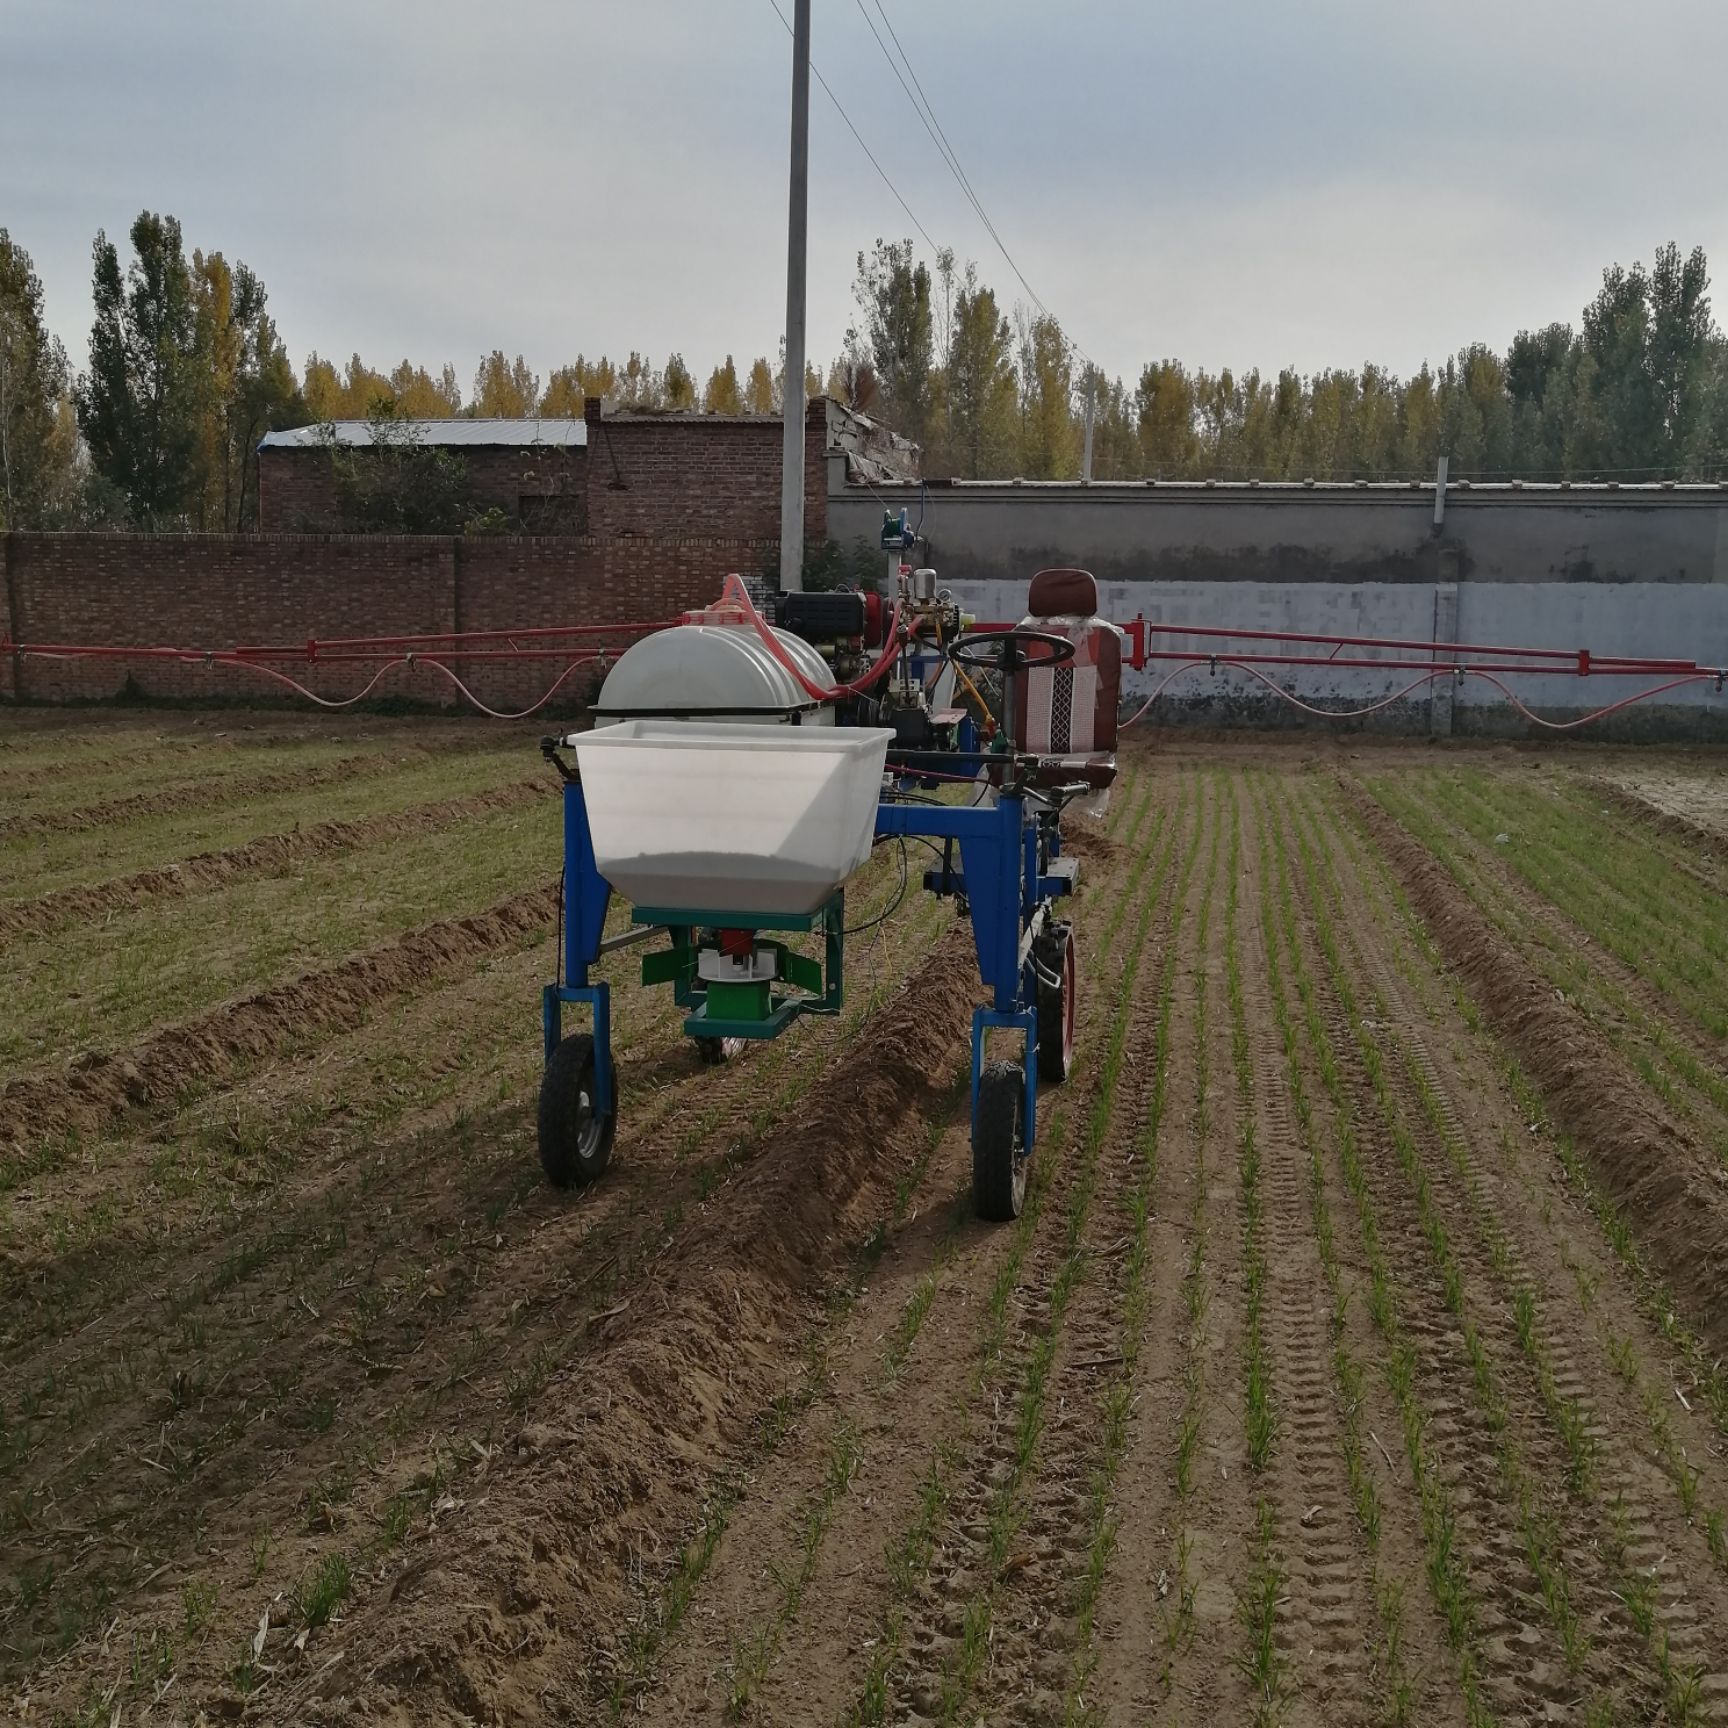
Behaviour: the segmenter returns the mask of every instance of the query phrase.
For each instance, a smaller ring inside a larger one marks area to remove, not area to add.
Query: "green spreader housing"
[[[838,1014],[843,1004],[844,893],[842,888],[813,912],[802,914],[762,914],[636,906],[632,915],[635,924],[665,926],[672,946],[645,954],[640,965],[643,985],[672,983],[677,1004],[689,1009],[683,1031],[695,1038],[772,1039],[798,1014]],[[824,960],[811,959],[779,941],[757,944],[776,953],[778,975],[774,980],[724,981],[704,980],[698,974],[698,959],[703,949],[718,949],[719,931],[818,933],[826,939]]]

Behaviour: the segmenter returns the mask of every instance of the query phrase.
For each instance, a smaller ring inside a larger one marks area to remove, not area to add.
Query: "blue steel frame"
[[[548,1063],[562,1036],[562,1008],[565,1003],[587,1004],[592,1013],[595,1083],[592,1105],[595,1114],[603,1118],[613,1112],[615,1079],[610,1044],[609,986],[603,981],[590,982],[589,969],[597,963],[612,892],[596,865],[581,782],[567,779],[564,788],[563,948],[561,980],[544,986],[542,1007],[545,1057]]]
[[[925,886],[935,893],[964,893],[969,908],[980,975],[993,997],[992,1005],[974,1011],[971,1056],[971,1107],[975,1123],[988,1031],[995,1028],[1020,1030],[1025,1084],[1025,1144],[1029,1156],[1035,1142],[1037,1070],[1034,1058],[1038,1037],[1035,981],[1031,966],[1031,945],[1041,904],[1071,888],[1069,877],[1042,875],[1039,866],[1039,834],[1022,798],[1003,796],[991,807],[964,807],[917,803],[883,803],[878,807],[877,837],[899,836],[958,841],[961,868],[926,872]],[[1060,844],[1052,831],[1051,845]]]
[[[1038,827],[1023,798],[1002,796],[990,807],[885,801],[878,806],[876,838],[913,837],[958,843],[961,868],[927,871],[924,886],[936,894],[964,894],[969,908],[980,975],[992,994],[992,1005],[975,1009],[972,1028],[971,1102],[975,1122],[988,1031],[1013,1028],[1022,1034],[1025,1081],[1025,1144],[1029,1156],[1035,1140],[1037,1009],[1031,950],[1044,903],[1071,890],[1072,876],[1042,873]],[[562,1035],[562,1007],[568,1003],[587,1005],[593,1022],[596,1114],[605,1116],[614,1109],[615,1075],[610,1051],[609,986],[588,976],[598,961],[612,890],[596,868],[582,784],[572,779],[564,785],[563,951],[561,980],[544,986],[543,1031],[548,1062]],[[1059,833],[1052,827],[1046,839],[1052,855],[1059,851]]]

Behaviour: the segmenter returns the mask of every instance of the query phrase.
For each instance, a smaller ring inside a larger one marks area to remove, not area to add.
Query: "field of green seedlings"
[[[1136,745],[1103,820],[1079,824],[1080,1055],[1072,1081],[1040,1098],[1040,1151],[1021,1219],[986,1227],[970,1214],[965,1067],[976,963],[954,909],[916,891],[850,948],[846,1013],[707,1068],[627,951],[609,960],[623,1108],[612,1170],[588,1191],[546,1189],[533,1150],[540,984],[552,969],[559,805],[529,731],[452,722],[109,713],[0,722],[0,1693],[24,1722],[1008,1724],[1706,1722],[1728,1717],[1728,1062],[1728,785],[1710,757],[1319,742]],[[886,847],[848,890],[857,922],[895,905],[900,864]]]

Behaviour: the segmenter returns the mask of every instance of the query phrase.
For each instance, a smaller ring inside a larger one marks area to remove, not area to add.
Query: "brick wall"
[[[603,414],[596,400],[586,406],[588,449],[462,448],[478,510],[494,506],[542,531],[592,534],[779,538],[783,424],[769,417]],[[272,446],[259,452],[260,525],[272,532],[329,532],[339,526],[330,455],[317,447]],[[805,540],[820,543],[827,535],[828,404],[820,398],[810,403],[805,426]]]
[[[537,532],[581,533],[586,530],[586,453],[582,448],[477,446],[460,450],[477,513],[495,507]],[[273,446],[259,451],[259,517],[261,530],[276,532],[331,532],[340,527],[331,455],[316,447]]]
[[[11,534],[0,537],[5,586],[5,627],[14,642],[222,648],[244,644],[302,644],[307,640],[662,618],[714,599],[727,572],[758,573],[777,562],[776,542],[716,537],[601,539],[581,537],[475,539],[383,536],[180,536]],[[280,688],[253,672],[160,660],[49,660],[0,654],[0,698],[50,702],[116,696],[128,681],[153,696],[273,700]],[[545,690],[559,669],[557,661],[459,664],[462,678],[491,706],[521,707]],[[279,667],[330,700],[356,693],[376,669],[355,663],[283,661]],[[376,692],[446,705],[460,700],[446,680],[428,669],[402,667],[389,673]],[[563,690],[579,697],[592,675],[579,672]]]
[[[783,428],[778,419],[656,415],[602,415],[598,401],[587,404],[589,531],[595,535],[678,534],[719,534],[779,539]],[[805,540],[820,543],[827,534],[827,403],[820,398],[810,403],[805,424]]]

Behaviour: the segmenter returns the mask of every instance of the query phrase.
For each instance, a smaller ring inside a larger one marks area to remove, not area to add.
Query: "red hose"
[[[1289,704],[1306,713],[1329,719],[1353,719],[1372,714],[1397,702],[1418,687],[1439,677],[1459,675],[1482,678],[1497,687],[1516,711],[1533,724],[1555,732],[1572,730],[1684,685],[1717,678],[1714,672],[1697,672],[1642,690],[1580,717],[1561,722],[1546,720],[1529,709],[1493,670],[1478,667],[1441,665],[1425,672],[1392,694],[1358,708],[1345,710],[1324,709],[1298,698],[1254,666],[1224,656],[1191,660],[1173,669],[1156,687],[1139,709],[1117,729],[1122,731],[1141,720],[1172,681],[1183,674],[1202,667],[1224,665],[1248,673]]]
[[[1494,672],[1479,668],[1465,668],[1466,674],[1483,678],[1497,687],[1516,710],[1532,723],[1552,731],[1567,731],[1605,717],[1634,704],[1690,683],[1716,679],[1715,673],[1696,673],[1674,679],[1666,683],[1643,690],[1576,719],[1560,722],[1543,719],[1523,704]]]
[[[576,655],[543,694],[525,710],[501,712],[482,702],[452,669],[436,658],[407,654],[384,663],[355,695],[340,699],[325,698],[296,679],[253,658],[226,652],[219,653],[161,648],[133,650],[59,650],[44,648],[16,647],[11,651],[37,658],[68,659],[91,653],[120,656],[133,655],[148,658],[170,658],[180,662],[252,672],[273,680],[324,709],[343,710],[366,699],[390,671],[402,666],[425,666],[443,675],[477,711],[488,717],[507,721],[528,718],[546,705],[574,671],[604,656],[593,651]]]

